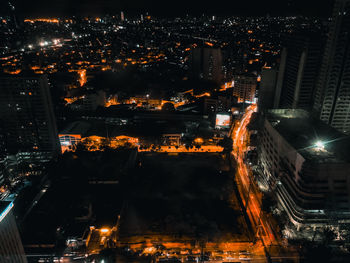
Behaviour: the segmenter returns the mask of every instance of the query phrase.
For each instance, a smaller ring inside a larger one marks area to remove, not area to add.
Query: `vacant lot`
[[[200,240],[212,242],[247,240],[247,228],[237,201],[233,193],[233,185],[232,171],[230,172],[224,160],[220,154],[187,154],[171,155],[159,153],[146,154],[140,154],[138,167],[131,172],[125,185],[128,193],[121,218],[120,233],[120,243],[161,242],[187,242],[194,243]]]

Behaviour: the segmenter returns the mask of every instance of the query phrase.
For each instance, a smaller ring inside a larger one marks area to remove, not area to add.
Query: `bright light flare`
[[[315,144],[315,147],[319,149],[324,149],[325,145],[324,142],[319,140],[319,142],[318,140]]]

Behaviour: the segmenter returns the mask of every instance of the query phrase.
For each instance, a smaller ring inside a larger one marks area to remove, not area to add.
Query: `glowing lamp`
[[[316,147],[320,149],[324,149],[325,144],[324,146],[324,142],[320,141],[317,141],[315,144]]]
[[[109,229],[107,228],[104,228],[100,229],[100,232],[103,233],[108,233],[109,231]]]
[[[197,138],[194,140],[196,144],[197,142],[198,144],[203,143],[203,139],[201,138]]]

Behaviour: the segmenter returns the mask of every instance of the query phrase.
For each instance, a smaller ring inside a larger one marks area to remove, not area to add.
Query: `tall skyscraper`
[[[194,77],[200,79],[211,80],[218,84],[221,84],[222,76],[222,54],[220,48],[196,48],[192,50],[191,57],[191,64]]]
[[[259,91],[258,106],[259,112],[263,112],[269,109],[275,108],[274,107],[274,101],[276,89],[277,75],[277,70],[272,68],[266,68],[266,67],[262,69],[261,74],[261,79]]]
[[[13,20],[12,23],[14,31],[16,29],[18,29],[18,25],[17,18],[16,14],[15,7],[11,2],[8,2],[9,7],[11,14],[11,19]]]
[[[316,82],[321,61],[321,57],[323,45],[321,35],[317,33],[309,33],[298,32],[285,38],[285,46],[282,52],[277,84],[277,94],[275,106],[281,108],[300,109],[311,110],[314,96],[314,89]]]
[[[0,201],[0,263],[25,263],[27,262],[24,251],[23,247],[14,217],[12,213],[13,203],[11,202]]]
[[[325,122],[342,132],[350,133],[350,0],[336,0],[333,12],[333,16],[324,53],[319,76],[316,87],[315,100],[313,111],[316,116]]]
[[[59,145],[56,123],[53,111],[53,107],[50,94],[48,81],[45,75],[28,75],[22,74],[20,75],[4,75],[0,76],[0,120],[2,131],[2,135],[5,142],[3,147],[7,154],[14,154],[27,152],[32,153],[42,153],[46,155],[54,155],[58,153],[60,148]]]
[[[120,17],[121,21],[124,22],[125,20],[124,12],[122,11],[121,10]]]

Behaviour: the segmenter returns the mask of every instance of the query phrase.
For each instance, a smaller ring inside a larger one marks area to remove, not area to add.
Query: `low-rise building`
[[[320,227],[350,222],[350,138],[338,132],[330,126],[310,117],[307,112],[302,110],[277,109],[269,111],[265,118],[263,127],[259,135],[259,162],[263,169],[265,185],[274,192],[280,204],[286,212],[292,223],[299,229],[304,226]]]
[[[71,123],[63,130],[59,133],[59,138],[62,152],[68,151],[73,149],[81,140],[87,133],[87,131],[91,128],[91,124],[88,122],[80,121],[76,121],[72,123]]]

